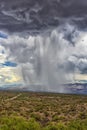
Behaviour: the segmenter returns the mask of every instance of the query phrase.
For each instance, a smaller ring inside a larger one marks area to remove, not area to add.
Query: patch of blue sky
[[[9,83],[11,84],[7,83],[9,84],[5,83],[7,84],[0,84],[0,89],[3,88],[1,89],[10,88],[15,88],[17,87],[20,88],[18,87],[24,85],[21,83]]]
[[[4,62],[6,63],[2,63],[3,66],[14,67],[18,66],[17,65],[16,63],[8,61]]]
[[[0,38],[2,38],[7,39],[8,37],[8,35],[2,32],[0,32]]]
[[[0,52],[3,54],[5,54],[5,51],[3,50]]]

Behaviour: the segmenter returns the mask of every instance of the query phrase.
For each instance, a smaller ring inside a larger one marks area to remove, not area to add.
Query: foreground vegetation
[[[87,130],[87,96],[79,95],[68,95],[62,94],[36,93],[30,93],[26,92],[22,93],[16,92],[0,92],[0,130]]]

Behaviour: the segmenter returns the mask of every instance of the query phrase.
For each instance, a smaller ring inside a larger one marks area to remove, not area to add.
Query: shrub
[[[33,118],[29,120],[28,126],[28,130],[41,130],[40,125],[38,122],[36,122]]]
[[[19,130],[23,129],[24,130],[28,130],[28,122],[21,117],[16,117],[12,116],[14,117],[10,116],[12,117],[4,117],[0,118],[0,122],[1,126],[0,124],[0,130]]]
[[[78,121],[73,121],[69,123],[68,128],[68,129],[73,130],[87,130],[87,120],[82,121],[76,120]]]
[[[65,128],[64,124],[60,123],[56,124],[52,124],[48,125],[45,129],[44,127],[44,130],[66,130],[66,126]]]
[[[32,119],[28,121],[27,121],[21,117],[14,117],[10,116],[12,117],[2,117],[0,120],[0,130],[40,130],[40,126],[39,123],[38,123],[33,119]]]

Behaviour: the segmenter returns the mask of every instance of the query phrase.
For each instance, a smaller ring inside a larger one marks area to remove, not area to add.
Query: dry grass
[[[23,93],[17,92],[0,92],[0,116],[20,116],[26,119],[34,118],[37,121],[42,125],[44,126],[48,124],[50,122],[61,122],[65,124],[69,123],[70,121],[77,120],[82,120],[87,119],[87,96],[79,95],[73,95],[57,94],[41,93],[37,93],[21,92]],[[11,99],[13,100],[10,100]]]

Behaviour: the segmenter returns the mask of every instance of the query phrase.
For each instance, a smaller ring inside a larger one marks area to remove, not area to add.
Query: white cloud
[[[84,69],[86,69],[86,65],[87,65],[86,61],[87,43],[86,45],[87,39],[87,33],[85,32],[80,31],[76,28],[71,25],[66,25],[63,27],[62,25],[60,28],[54,29],[51,33],[46,35],[44,34],[39,34],[35,36],[31,36],[27,37],[27,38],[16,35],[10,35],[6,41],[6,39],[2,39],[0,40],[1,44],[5,49],[6,55],[8,60],[12,60],[12,61],[16,62],[21,70],[21,76],[26,84],[34,84],[34,85],[38,83],[43,85],[48,86],[46,89],[50,89],[52,90],[54,85],[55,90],[58,85],[58,84],[63,83],[71,82],[75,79],[73,78],[75,73],[85,73]],[[71,39],[68,38],[69,32],[71,36]],[[61,89],[60,86],[59,89]],[[66,31],[64,30],[67,29]],[[73,45],[72,43],[73,40]]]
[[[21,72],[19,70],[19,68],[3,67],[1,68],[0,69],[0,83],[1,85],[4,84],[14,83],[12,84],[17,83],[22,83],[23,81],[22,77],[21,77],[20,73],[18,73],[17,71]]]

